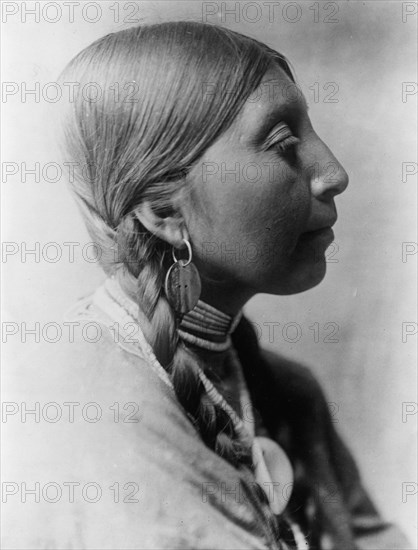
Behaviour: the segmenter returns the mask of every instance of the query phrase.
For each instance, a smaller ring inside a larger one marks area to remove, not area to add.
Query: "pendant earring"
[[[188,251],[188,259],[177,259],[174,246],[172,250],[172,255],[174,262],[168,271],[165,280],[165,294],[171,306],[178,314],[183,315],[193,309],[196,305],[200,297],[201,291],[201,282],[198,270],[192,262],[192,251],[191,246],[188,240],[183,239]]]

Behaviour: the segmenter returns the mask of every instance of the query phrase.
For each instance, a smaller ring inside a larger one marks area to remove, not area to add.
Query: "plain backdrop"
[[[90,240],[67,188],[65,172],[53,182],[56,173],[50,163],[60,163],[53,127],[54,116],[51,102],[41,95],[75,54],[101,35],[141,22],[187,19],[201,20],[204,12],[208,22],[221,24],[262,40],[291,59],[299,82],[309,102],[313,126],[348,171],[351,183],[344,194],[336,199],[340,218],[335,228],[335,241],[328,254],[328,275],[318,287],[301,295],[284,297],[256,296],[246,307],[265,345],[310,366],[324,386],[338,430],[344,435],[361,468],[365,483],[385,517],[398,521],[415,545],[417,530],[416,509],[417,495],[405,495],[405,487],[416,487],[417,414],[404,414],[416,410],[416,318],[416,255],[402,256],[402,250],[416,251],[416,177],[402,177],[402,169],[412,171],[416,156],[416,95],[401,95],[416,83],[416,45],[417,15],[407,15],[414,10],[412,2],[280,2],[272,17],[266,2],[224,3],[192,1],[177,2],[119,2],[119,23],[114,2],[95,2],[83,16],[81,6],[74,6],[74,22],[69,21],[68,9],[62,3],[62,16],[52,6],[38,21],[23,12],[23,4],[10,2],[3,30],[3,81],[14,83],[8,89],[17,92],[3,98],[3,209],[3,238],[12,254],[3,256],[3,322],[15,322],[21,331],[25,324],[57,322],[76,299],[92,291],[104,277],[96,263],[87,261],[88,250],[81,250]],[[31,336],[22,347],[18,334],[9,338],[5,349],[10,369],[17,352],[30,360]],[[33,168],[38,162],[41,173],[38,183],[34,174],[22,178],[22,168]],[[38,99],[20,92],[35,87],[39,83],[41,94]],[[33,249],[39,242],[40,256],[22,254],[25,246]],[[54,246],[47,243],[58,243],[62,248],[62,258],[54,262]],[[81,243],[74,250],[73,261],[64,242]],[[280,323],[273,335],[268,331],[272,323]],[[6,175],[16,167],[16,175]]]

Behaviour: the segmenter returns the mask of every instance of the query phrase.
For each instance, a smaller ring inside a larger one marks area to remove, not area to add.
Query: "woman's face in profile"
[[[344,191],[348,182],[347,174],[328,148],[315,133],[307,113],[307,105],[301,93],[281,69],[274,67],[267,72],[257,90],[247,101],[232,125],[216,142],[212,144],[191,171],[192,190],[189,204],[183,213],[193,246],[195,262],[203,278],[224,283],[241,285],[257,293],[287,294],[300,292],[316,285],[323,279],[325,272],[325,251],[333,240],[332,226],[337,218],[334,196]]]

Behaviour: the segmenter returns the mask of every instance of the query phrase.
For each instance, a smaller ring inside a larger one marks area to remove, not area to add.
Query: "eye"
[[[300,141],[298,138],[292,135],[272,145],[272,147],[276,148],[280,153],[285,153],[295,147]]]
[[[278,152],[283,154],[293,149],[296,145],[300,143],[300,139],[293,135],[288,125],[282,122],[269,137],[266,143],[266,148],[269,149],[273,148],[279,151]]]

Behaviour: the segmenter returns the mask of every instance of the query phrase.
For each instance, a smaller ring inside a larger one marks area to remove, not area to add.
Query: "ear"
[[[176,213],[173,211],[171,215],[161,215],[154,210],[149,200],[145,200],[135,209],[134,213],[143,226],[151,233],[170,244],[176,248],[181,248],[183,245],[183,239],[189,239],[188,233],[181,215]]]

